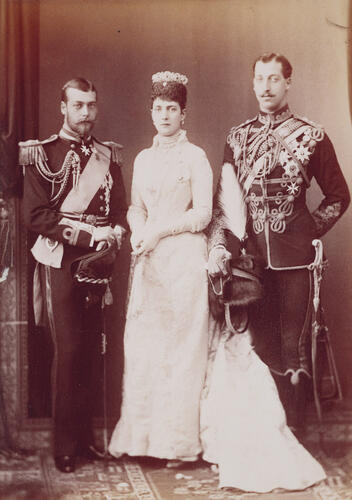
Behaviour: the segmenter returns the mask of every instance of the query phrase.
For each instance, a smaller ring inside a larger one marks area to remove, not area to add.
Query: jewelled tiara
[[[186,76],[179,73],[172,72],[168,71],[163,71],[165,72],[159,72],[152,75],[152,82],[155,83],[162,83],[166,85],[166,84],[170,82],[177,83],[185,85],[187,85],[188,81],[188,79]]]

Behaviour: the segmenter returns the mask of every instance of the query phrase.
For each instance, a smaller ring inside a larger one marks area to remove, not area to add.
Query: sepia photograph
[[[0,0],[0,497],[5,500],[221,500],[344,500],[352,497],[352,168],[352,0]]]

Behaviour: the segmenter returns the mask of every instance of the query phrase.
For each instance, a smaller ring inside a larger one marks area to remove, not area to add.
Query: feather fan
[[[224,215],[224,221],[228,230],[229,229],[240,241],[245,236],[246,230],[247,208],[243,198],[242,189],[235,173],[233,166],[229,163],[225,163],[222,168],[220,183],[220,188],[218,197],[218,201]]]

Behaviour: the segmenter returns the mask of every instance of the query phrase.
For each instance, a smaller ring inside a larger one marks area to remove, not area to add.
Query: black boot
[[[108,456],[104,451],[95,446],[95,445],[91,444],[81,448],[78,452],[78,455],[89,461],[93,461],[106,459]]]
[[[62,472],[67,473],[73,473],[75,470],[76,457],[74,456],[68,455],[64,455],[62,456],[56,456],[54,460],[55,460],[55,464],[56,468]]]
[[[298,439],[302,439],[305,429],[305,420],[307,397],[307,393],[306,389],[308,378],[304,373],[299,372],[297,383],[293,384],[292,381],[292,374],[290,373],[285,376],[281,376],[274,374],[274,378],[276,383],[280,398],[280,399],[285,411],[287,424]]]
[[[288,424],[294,434],[299,441],[304,439],[306,428],[306,413],[308,397],[309,383],[310,381],[308,375],[302,372],[301,371],[298,377],[298,382],[292,386],[292,398],[288,414],[287,415]]]
[[[291,420],[293,420],[292,413],[293,415],[293,407],[292,403],[294,396],[293,387],[290,381],[290,375],[283,376],[273,373],[273,377],[275,381],[278,391],[281,402],[284,408],[286,414],[287,424],[291,426]]]

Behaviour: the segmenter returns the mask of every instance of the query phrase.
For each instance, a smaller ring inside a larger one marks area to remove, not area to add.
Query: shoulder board
[[[256,121],[257,120],[257,116],[247,120],[239,125],[231,128],[231,129],[228,134],[227,138],[227,142],[233,150],[239,146],[239,142],[241,142],[241,141],[238,136],[242,134],[241,129],[245,129],[248,125]]]
[[[100,141],[96,139],[99,144],[99,142],[104,145],[110,148],[112,155],[111,157],[113,162],[114,163],[120,165],[121,167],[123,162],[122,159],[122,152],[123,146],[120,144],[113,141]]]
[[[293,115],[294,118],[299,120],[311,126],[321,133],[323,136],[324,134],[324,129],[322,125],[315,122],[305,117],[302,117],[298,115]]]
[[[25,141],[21,141],[18,143],[19,147],[37,147],[41,145],[49,143],[54,141],[60,137],[56,134],[54,134],[48,138],[44,140],[32,139]]]
[[[41,144],[45,144],[50,143],[56,141],[59,137],[59,135],[58,134],[54,134],[52,135],[48,138],[42,141],[41,142],[40,140]]]
[[[47,160],[47,157],[43,147],[43,145],[53,142],[58,138],[58,134],[54,134],[47,139],[41,141],[39,140],[32,140],[22,141],[18,143],[19,149],[19,164],[24,166],[27,165],[37,164],[40,159]]]
[[[104,142],[98,141],[107,146],[111,148],[114,148],[123,149],[123,145],[120,144],[113,141],[102,141]]]
[[[234,127],[230,130],[230,133],[234,132],[234,131],[244,127],[251,123],[255,122],[256,121],[258,117],[256,115],[255,117],[248,119],[244,122]]]

